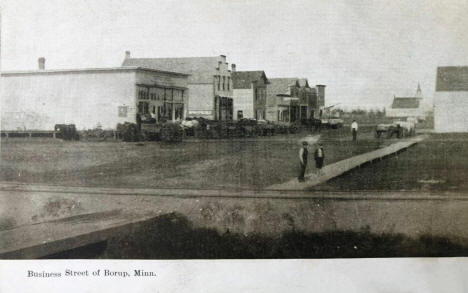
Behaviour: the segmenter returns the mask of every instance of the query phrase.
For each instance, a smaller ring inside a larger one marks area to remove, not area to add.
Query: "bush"
[[[221,121],[220,121],[217,126],[217,130],[220,138],[227,138],[229,135],[228,131],[228,127],[227,122]]]
[[[141,140],[141,136],[139,131],[137,125],[134,123],[125,122],[124,124],[120,124],[120,122],[117,126],[117,131],[122,140],[126,142],[132,142],[139,141]]]
[[[161,139],[166,142],[178,142],[182,141],[184,134],[183,128],[179,124],[175,123],[171,123],[169,122],[165,124],[164,124],[161,130]]]
[[[197,138],[207,138],[208,136],[208,131],[206,129],[206,125],[201,125],[194,127],[193,132],[193,136]]]
[[[114,131],[112,130],[104,130],[100,128],[93,128],[95,129],[90,129],[81,131],[80,134],[83,139],[88,140],[98,140],[103,141],[109,139],[113,139],[114,137]]]
[[[246,126],[241,126],[242,135],[245,136],[255,136],[257,135],[255,125],[244,125]]]
[[[54,130],[56,133],[56,138],[60,138],[66,140],[79,140],[79,135],[74,124],[56,124],[54,128]]]
[[[288,132],[288,128],[287,126],[282,124],[278,124],[277,126],[276,124],[276,132],[282,134],[287,134]]]
[[[294,134],[298,132],[299,130],[298,126],[295,124],[291,124],[289,127],[289,133]]]

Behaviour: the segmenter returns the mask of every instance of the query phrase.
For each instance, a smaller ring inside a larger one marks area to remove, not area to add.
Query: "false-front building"
[[[2,130],[53,130],[55,124],[75,124],[78,129],[90,129],[99,126],[106,129],[115,129],[117,123],[130,122],[136,122],[136,115],[153,113],[159,119],[182,119],[186,115],[189,92],[187,84],[188,78],[187,74],[138,67],[129,67],[80,69],[46,70],[44,66],[44,61],[41,57],[38,70],[1,72],[2,89],[0,105]]]
[[[235,71],[235,66],[233,63],[232,68],[233,93],[234,113],[234,118],[237,119],[247,118],[251,119],[264,120],[266,115],[267,84],[269,83],[264,71]]]
[[[232,87],[231,72],[228,68],[228,64],[224,55],[212,57],[193,57],[171,58],[131,58],[128,51],[122,66],[139,66],[158,70],[179,72],[189,74],[188,81],[188,86],[190,93],[190,98],[188,102],[188,107],[187,116],[192,117],[202,117],[207,119],[224,120],[233,120],[233,92]]]

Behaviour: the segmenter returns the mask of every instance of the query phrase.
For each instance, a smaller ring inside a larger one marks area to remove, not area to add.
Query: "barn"
[[[144,114],[155,113],[158,119],[166,118],[171,119],[185,117],[188,101],[187,74],[178,73],[140,67],[128,67],[77,69],[49,70],[44,69],[44,61],[43,57],[39,61],[39,69],[30,71],[13,71],[1,73],[2,91],[0,104],[1,130],[53,130],[55,124],[75,124],[79,130],[100,127],[104,129],[115,129],[118,123],[129,122],[135,122],[137,114]]]
[[[446,67],[438,67],[437,71],[436,88],[434,99],[434,130],[437,132],[468,132],[468,66],[448,66]]]

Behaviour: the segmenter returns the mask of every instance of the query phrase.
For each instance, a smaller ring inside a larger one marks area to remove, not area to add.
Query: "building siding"
[[[202,117],[208,119],[214,119],[214,105],[213,84],[189,84],[190,97],[188,103],[188,116],[195,117]]]
[[[386,109],[386,115],[387,117],[396,118],[405,118],[410,117],[419,118],[423,118],[425,117],[424,108],[423,110],[421,106],[417,108],[390,108]]]
[[[435,93],[434,102],[434,130],[437,132],[468,132],[468,91],[439,91]]]
[[[254,119],[254,104],[253,102],[254,98],[254,94],[252,89],[235,89],[233,90],[234,96],[234,119],[238,120],[237,119],[238,111],[242,111],[243,113],[243,118]]]
[[[83,72],[55,74],[8,75],[2,77],[2,97],[1,101],[2,129],[7,130],[28,129],[49,130],[53,129],[55,124],[64,123],[74,123],[79,129],[88,128],[94,128],[99,124],[104,128],[115,128],[117,124],[127,121],[134,122],[135,118],[135,72],[127,71],[110,71],[108,72]],[[118,107],[123,105],[128,106],[127,118],[118,116]]]

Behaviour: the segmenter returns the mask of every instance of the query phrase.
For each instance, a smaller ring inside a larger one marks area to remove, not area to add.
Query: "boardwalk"
[[[307,175],[304,182],[299,182],[296,178],[285,183],[277,184],[267,187],[266,190],[303,190],[318,185],[343,174],[366,163],[375,161],[376,160],[380,160],[392,154],[394,154],[406,149],[426,138],[423,134],[406,140],[395,143],[387,147],[352,157],[332,164],[324,167],[322,170],[323,175],[319,176],[313,173]]]

